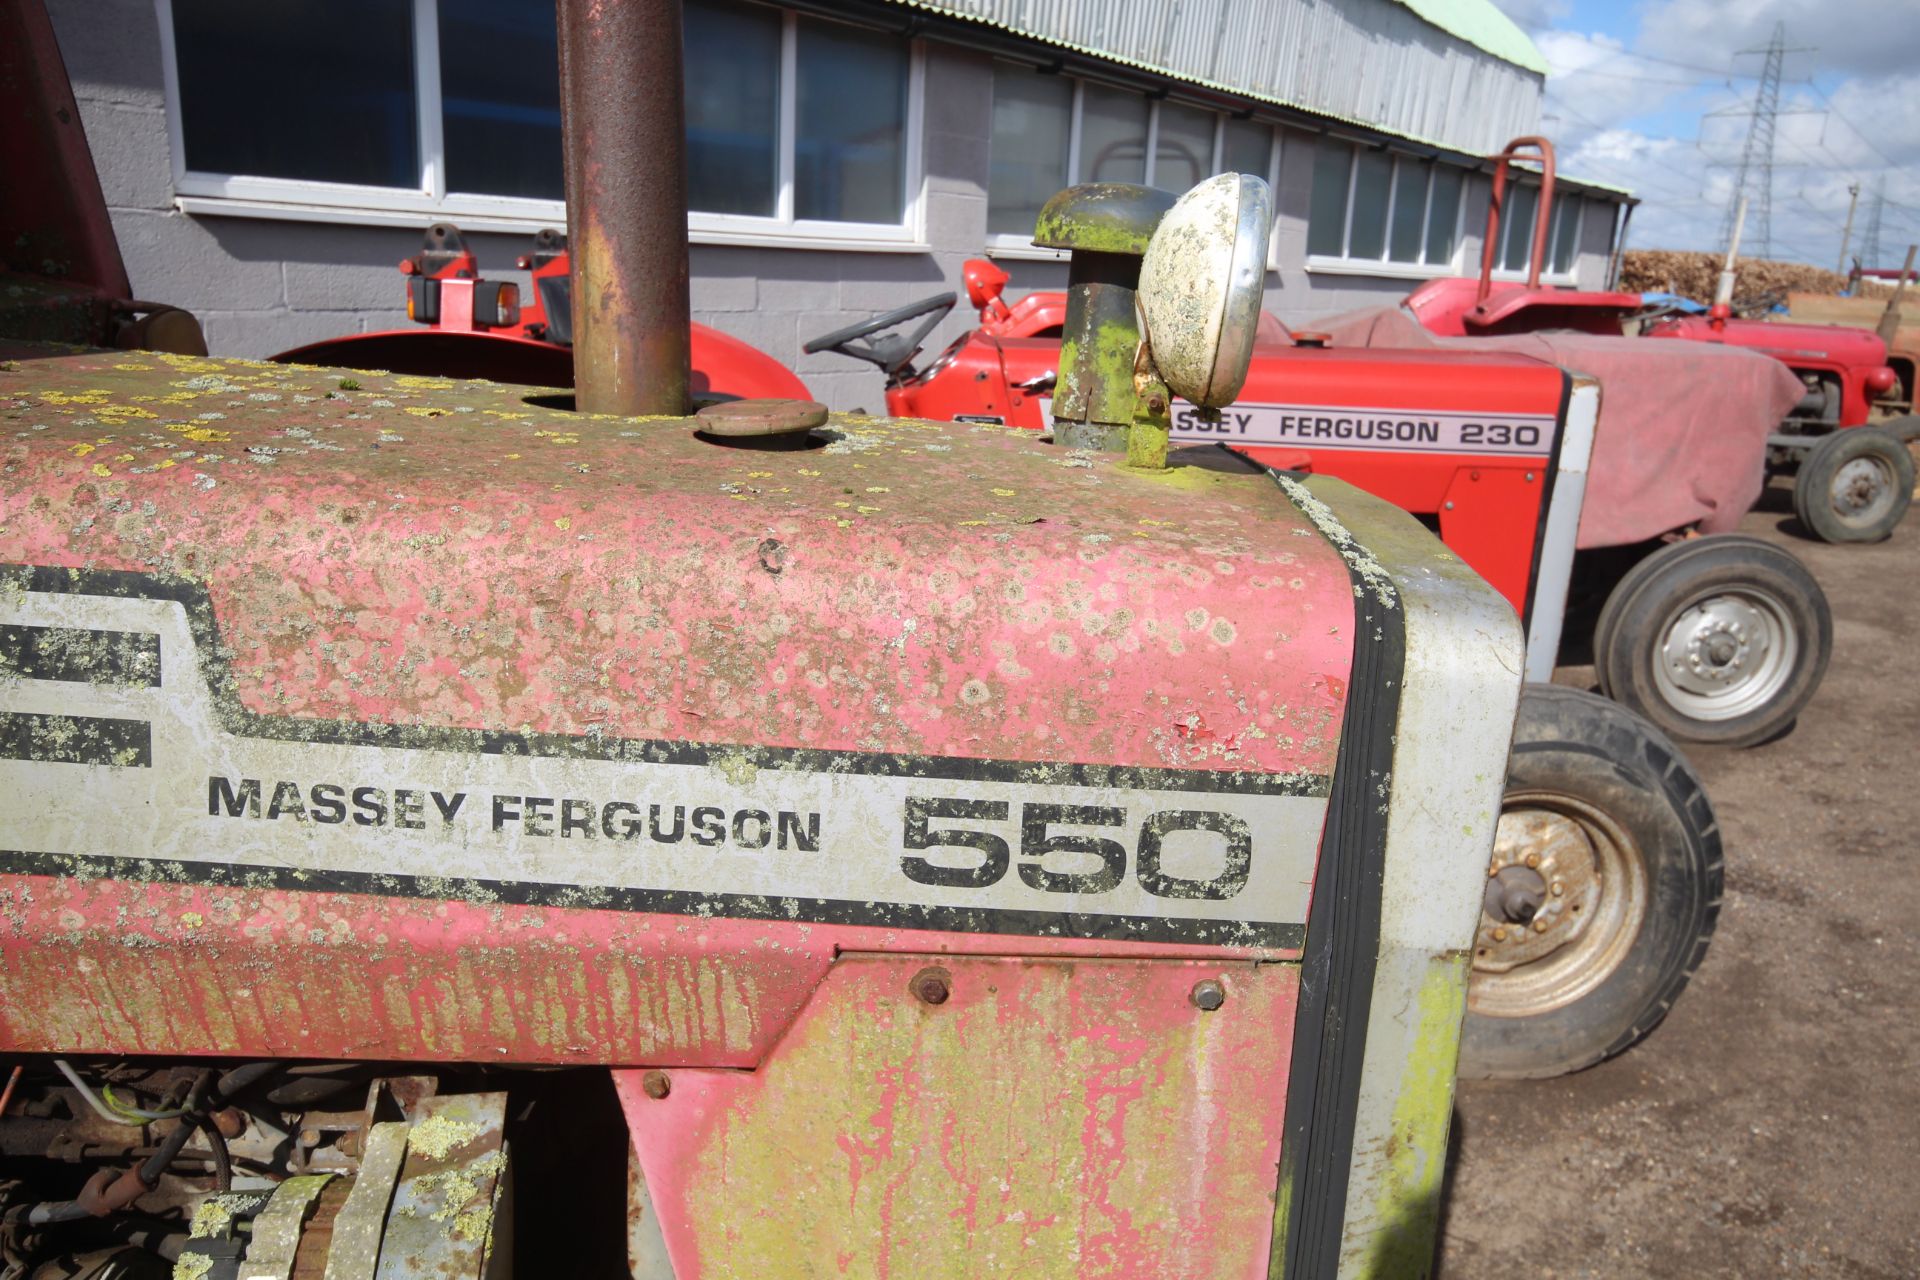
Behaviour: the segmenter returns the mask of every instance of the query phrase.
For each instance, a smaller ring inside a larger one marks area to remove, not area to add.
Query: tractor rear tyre
[[[1908,511],[1915,483],[1915,463],[1906,446],[1889,431],[1874,426],[1836,430],[1813,447],[1801,464],[1794,480],[1793,501],[1795,515],[1807,530],[1827,543],[1876,542],[1886,539]]]
[[[1618,582],[1603,607],[1595,630],[1594,659],[1600,689],[1678,740],[1747,747],[1775,736],[1789,726],[1816,690],[1829,661],[1833,630],[1830,608],[1817,582],[1792,553],[1756,538],[1728,533],[1667,544],[1641,561]]]
[[[1470,977],[1459,1073],[1468,1078],[1544,1078],[1578,1071],[1624,1050],[1653,1030],[1678,997],[1707,952],[1723,892],[1723,857],[1716,821],[1700,781],[1675,747],[1658,731],[1616,703],[1562,686],[1529,685],[1523,693]]]

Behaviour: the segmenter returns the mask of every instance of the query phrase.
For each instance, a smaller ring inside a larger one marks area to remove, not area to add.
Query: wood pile
[[[1628,250],[1623,256],[1619,288],[1629,292],[1671,292],[1704,304],[1712,303],[1723,258],[1716,253],[1651,250]],[[1837,295],[1847,287],[1847,276],[1805,264],[1743,257],[1736,261],[1735,303],[1741,303],[1775,295],[1783,302],[1789,292]],[[1892,282],[1862,280],[1860,297],[1885,299],[1894,291]],[[1909,293],[1920,287],[1910,282]]]

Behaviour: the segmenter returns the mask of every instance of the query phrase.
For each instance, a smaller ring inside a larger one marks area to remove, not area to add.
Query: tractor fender
[[[574,384],[571,348],[507,333],[417,328],[345,335],[285,351],[269,358],[275,362],[458,378],[480,378],[517,385],[563,388]],[[696,322],[691,328],[692,379],[689,386],[694,395],[728,398],[811,398],[802,380],[776,360],[743,341]]]

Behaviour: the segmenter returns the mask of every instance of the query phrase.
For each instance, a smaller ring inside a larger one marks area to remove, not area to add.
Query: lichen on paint
[[[455,1149],[465,1145],[481,1135],[486,1128],[482,1124],[457,1120],[441,1115],[433,1115],[410,1130],[408,1136],[408,1149],[419,1153],[429,1160],[443,1160]]]
[[[1361,596],[1369,590],[1384,609],[1398,608],[1398,593],[1388,572],[1344,526],[1330,507],[1299,482],[1275,472],[1275,481],[1303,513],[1330,542],[1362,582],[1354,584],[1354,595]]]
[[[1470,957],[1464,950],[1432,957],[1417,997],[1418,1028],[1412,1053],[1401,1075],[1384,1164],[1376,1182],[1373,1209],[1374,1243],[1365,1275],[1382,1277],[1421,1276],[1431,1270],[1453,1101],[1461,1025],[1465,1010]]]

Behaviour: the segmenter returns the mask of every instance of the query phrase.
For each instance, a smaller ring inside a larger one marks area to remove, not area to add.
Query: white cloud
[[[1638,247],[1716,248],[1749,124],[1741,104],[1751,102],[1761,57],[1734,58],[1734,51],[1767,45],[1776,22],[1785,22],[1788,43],[1821,47],[1788,55],[1777,127],[1770,221],[1772,253],[1833,266],[1852,184],[1863,187],[1853,243],[1857,250],[1876,184],[1886,184],[1881,257],[1898,257],[1908,239],[1920,237],[1920,71],[1914,70],[1920,17],[1911,0],[1648,0],[1637,9],[1638,27],[1627,40],[1564,28],[1568,11],[1549,0],[1495,0],[1520,22],[1538,21],[1533,37],[1553,68],[1543,106],[1544,130],[1560,142],[1564,171],[1632,188],[1643,202],[1634,219],[1631,243]],[[1719,85],[1715,67],[1740,71]]]
[[[1910,0],[1693,0],[1657,0],[1642,7],[1637,51],[1692,64],[1757,72],[1763,59],[1755,55],[1734,60],[1735,51],[1767,46],[1776,24],[1784,24],[1788,45],[1814,47],[1787,57],[1788,76],[1817,72],[1880,73],[1900,71],[1914,63],[1916,11]]]

